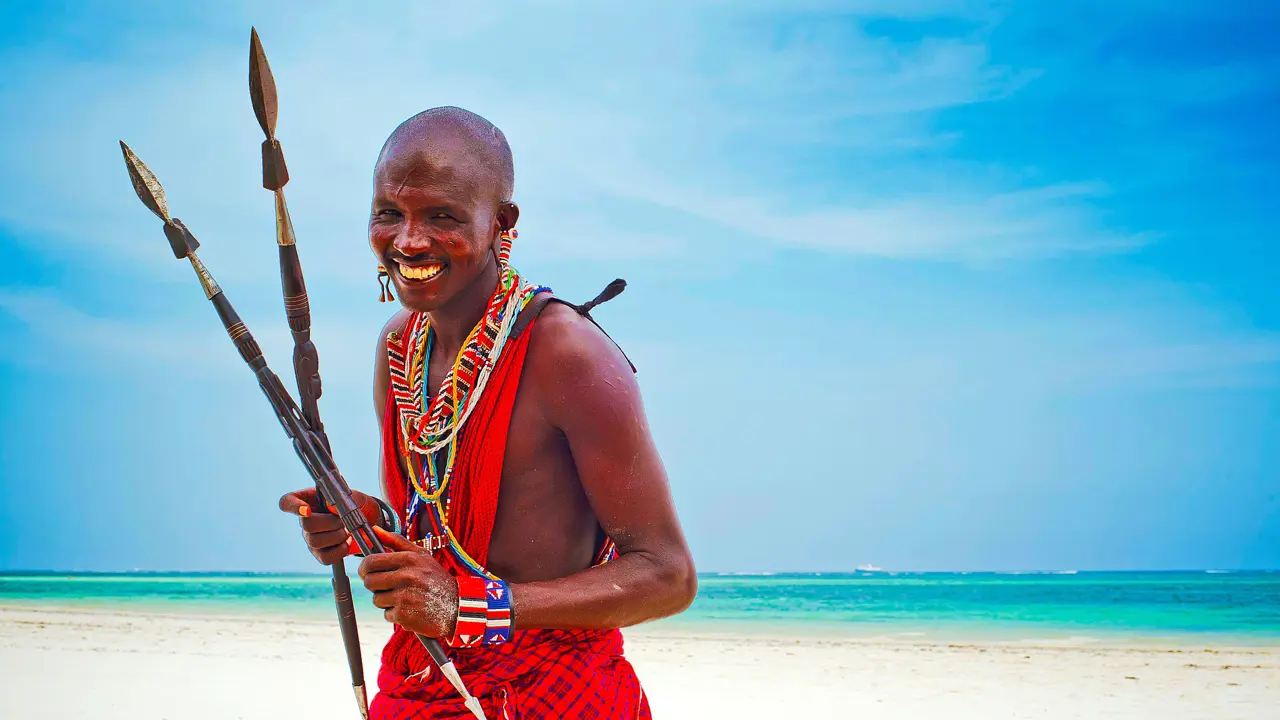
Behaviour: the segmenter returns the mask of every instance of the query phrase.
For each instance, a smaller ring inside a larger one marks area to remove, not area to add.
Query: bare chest
[[[488,569],[509,581],[527,582],[561,577],[589,566],[594,556],[599,526],[583,491],[568,442],[563,433],[546,421],[539,406],[540,378],[528,372],[522,378],[514,403],[504,446],[485,450],[503,455],[498,504],[489,547]]]

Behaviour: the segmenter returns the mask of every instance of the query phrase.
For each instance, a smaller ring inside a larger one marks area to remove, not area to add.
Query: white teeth
[[[401,274],[407,279],[420,280],[432,278],[443,269],[443,264],[435,264],[419,267],[413,267],[402,264],[398,264]]]

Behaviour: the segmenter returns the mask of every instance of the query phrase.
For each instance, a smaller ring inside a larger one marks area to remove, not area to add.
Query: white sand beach
[[[1125,718],[1274,720],[1280,717],[1280,647],[1225,647],[1085,641],[933,644],[897,639],[820,640],[702,637],[653,628],[627,632],[627,652],[644,682],[657,718],[982,718]],[[0,606],[0,664],[4,676],[0,717],[34,720],[65,718],[205,720],[356,717],[336,628],[323,622],[227,619],[125,612]],[[377,621],[362,621],[368,680],[375,681],[377,656],[388,627]]]

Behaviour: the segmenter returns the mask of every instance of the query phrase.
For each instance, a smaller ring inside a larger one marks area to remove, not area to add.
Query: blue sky
[[[311,3],[305,12],[269,3],[176,7],[171,3],[21,4],[0,22],[0,397],[0,524],[10,530],[0,569],[315,570],[291,520],[273,509],[278,495],[308,482],[189,271],[170,256],[157,222],[134,198],[115,142],[126,139],[165,183],[171,207],[203,242],[202,254],[285,378],[290,344],[280,302],[269,193],[260,188],[259,133],[246,92],[249,25],[261,32],[280,90],[279,131],[293,176],[288,193],[311,293],[325,390],[321,405],[338,460],[353,486],[375,488],[376,439],[370,387],[374,339],[390,309],[380,303],[365,231],[372,161],[396,123],[424,108],[451,103],[480,112],[505,130],[515,150],[521,233],[512,262],[533,280],[582,301],[619,275],[631,285],[597,316],[637,363],[650,416],[701,570],[843,570],[865,563],[900,569],[1280,568],[1280,182],[1278,7],[1274,3],[893,1],[540,3]]]

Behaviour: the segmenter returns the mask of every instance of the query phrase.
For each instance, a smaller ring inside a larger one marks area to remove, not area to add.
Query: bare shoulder
[[[530,343],[526,361],[525,376],[535,381],[539,399],[544,415],[556,426],[563,428],[575,418],[609,408],[629,413],[639,408],[638,386],[629,362],[615,343],[595,324],[572,309],[560,303],[549,303],[530,327]]]
[[[389,381],[389,373],[387,353],[387,343],[388,335],[392,332],[404,328],[412,314],[408,309],[401,309],[390,318],[379,333],[376,344],[376,348],[374,372],[374,404],[380,420],[384,407]]]
[[[401,330],[406,327],[409,320],[413,313],[409,310],[403,308],[399,310],[386,322],[378,336],[378,347],[380,351],[385,351],[387,339],[389,334],[394,331]]]

